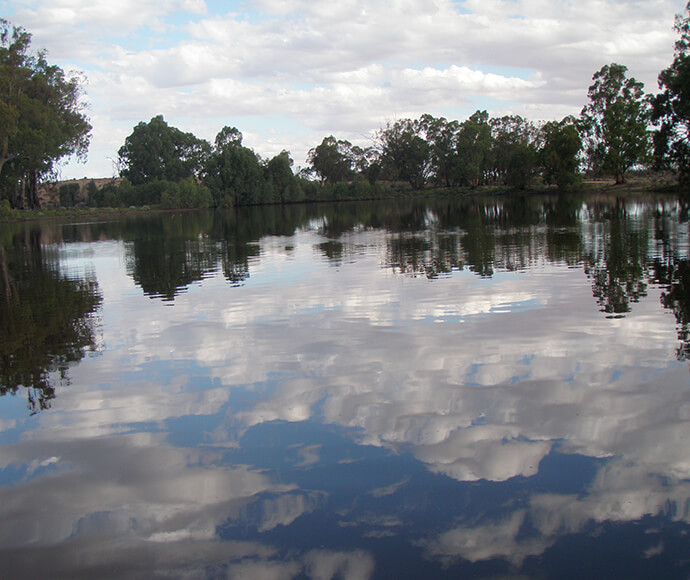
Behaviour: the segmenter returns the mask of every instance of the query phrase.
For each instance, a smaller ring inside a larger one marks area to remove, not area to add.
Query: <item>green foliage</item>
[[[431,167],[430,179],[438,185],[445,187],[467,186],[474,187],[490,184],[507,185],[522,188],[527,186],[536,172],[536,130],[533,124],[518,116],[506,116],[492,120],[486,111],[477,111],[463,123],[425,114],[416,123],[424,135],[429,146]]]
[[[622,183],[628,170],[635,165],[647,162],[650,145],[650,138],[648,130],[649,114],[649,103],[643,92],[643,84],[626,76],[627,67],[615,63],[602,67],[593,77],[594,83],[590,86],[588,94],[590,102],[582,111],[580,122],[585,141],[585,149],[590,167],[595,173],[602,172],[613,175],[618,183]]]
[[[542,145],[539,151],[539,160],[544,181],[549,184],[556,184],[560,190],[572,189],[580,183],[581,179],[579,172],[579,155],[582,148],[582,142],[576,127],[576,120],[572,117],[567,117],[560,121],[553,121],[545,123],[540,129]]]
[[[47,63],[45,52],[30,53],[31,35],[20,27],[13,26],[5,20],[0,20],[0,185],[2,197],[9,200],[12,206],[34,208],[39,206],[36,186],[39,176],[50,174],[56,161],[73,154],[85,156],[88,147],[91,127],[84,113],[81,98],[81,81],[79,77],[66,75],[59,67]]]
[[[122,208],[136,206],[160,206],[167,209],[176,208],[205,208],[213,205],[213,201],[210,191],[192,176],[179,182],[175,182],[159,180],[137,185],[132,184],[128,179],[122,179],[119,185],[107,184],[100,189],[93,185],[89,192],[88,203],[89,207]]]
[[[161,193],[160,202],[161,207],[168,209],[177,209],[206,208],[211,207],[213,203],[213,199],[209,189],[205,186],[197,182],[194,178],[190,177],[177,183],[165,182],[165,187]]]
[[[671,65],[660,73],[658,80],[660,91],[652,100],[652,121],[658,129],[654,134],[654,159],[656,167],[662,169],[673,169],[679,172],[681,182],[685,183],[690,182],[690,2],[686,7],[686,15],[676,17],[675,29],[679,36],[675,46],[675,56]]]
[[[352,166],[353,162],[351,154],[352,145],[349,141],[343,140],[338,140],[332,135],[324,138],[321,144],[309,151],[307,159],[311,166],[311,170],[323,181],[334,183],[337,182],[350,180],[353,176],[353,170]]]
[[[204,184],[211,192],[213,206],[220,207],[259,204],[287,203],[305,200],[305,193],[291,170],[293,162],[288,151],[282,152],[266,162],[262,162],[254,151],[242,145],[242,135],[236,128],[224,127],[215,138],[215,145],[206,162],[204,169]]]
[[[341,181],[351,181],[358,176],[374,181],[376,177],[372,165],[377,156],[373,148],[362,148],[351,143],[346,140],[338,140],[332,135],[324,138],[321,144],[309,151],[307,159],[309,166],[303,170],[306,176],[315,175],[323,182],[334,183]]]
[[[295,178],[291,168],[293,164],[288,151],[283,151],[271,159],[265,166],[265,180],[267,188],[264,190],[269,197],[271,201],[276,201],[284,203],[302,201],[304,197],[304,195]]]
[[[215,149],[219,151],[231,146],[241,146],[243,137],[241,132],[235,127],[224,126],[215,138]]]
[[[3,198],[0,202],[0,220],[4,220],[11,219],[15,217],[15,210],[12,209],[9,200]]]
[[[310,180],[303,177],[298,177],[297,181],[302,192],[305,200],[313,202],[319,200],[324,199],[320,194],[324,186],[322,183]]]
[[[488,174],[491,165],[492,145],[491,128],[489,124],[489,114],[485,111],[476,111],[469,119],[462,123],[458,134],[456,147],[458,159],[455,170],[457,177],[457,181],[463,185],[468,185],[472,187],[483,185],[487,182]]]
[[[533,124],[519,116],[510,115],[489,121],[492,133],[491,175],[493,182],[523,189],[529,185],[537,170],[536,137],[537,131]]]
[[[460,125],[457,121],[448,121],[444,117],[438,118],[426,114],[419,118],[418,124],[424,133],[429,147],[432,174],[438,184],[450,187],[457,184],[457,173],[456,169],[458,162],[456,147]]]
[[[60,207],[73,207],[80,201],[79,198],[80,187],[78,183],[70,183],[60,186],[58,191]]]
[[[392,124],[387,122],[386,127],[378,132],[376,137],[379,145],[380,159],[383,175],[389,179],[407,181],[413,189],[422,189],[425,185],[431,171],[431,162],[429,145],[422,135],[423,128],[419,123],[409,119],[401,119]]]
[[[135,186],[157,180],[177,182],[187,178],[199,175],[210,150],[210,146],[206,141],[199,139],[190,133],[185,133],[174,127],[170,127],[165,121],[162,115],[153,118],[147,123],[140,122],[126,139],[118,154],[121,167],[121,176],[129,179]]]
[[[517,144],[512,149],[508,158],[505,179],[506,185],[523,190],[527,188],[533,181],[538,171],[538,156],[536,148],[531,144]]]
[[[104,185],[101,189],[98,188],[92,179],[87,186],[87,205],[90,207],[115,207],[114,205],[106,203],[106,196],[116,188],[112,183]]]
[[[241,145],[241,134],[233,132],[233,139],[226,138],[230,132],[226,126],[218,135],[216,139],[216,146],[207,159],[204,169],[204,183],[212,193],[215,207],[228,206],[256,203],[256,197],[263,191],[264,181],[263,170],[257,156],[252,150]]]
[[[87,184],[86,188],[86,192],[87,204],[90,205],[89,201],[96,193],[98,189],[97,185],[93,179],[91,179]]]

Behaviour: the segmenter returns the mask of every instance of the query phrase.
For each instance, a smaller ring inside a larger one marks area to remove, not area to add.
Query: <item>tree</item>
[[[331,183],[350,180],[353,176],[353,157],[352,152],[353,146],[349,141],[343,140],[338,140],[332,135],[324,138],[321,144],[309,151],[307,159],[311,166],[312,171],[323,181]]]
[[[626,76],[627,67],[614,63],[603,67],[593,77],[594,82],[589,88],[588,95],[591,102],[583,108],[581,115],[581,126],[585,141],[586,154],[591,168],[596,172],[600,170],[614,176],[617,183],[623,183],[626,171],[638,163],[644,163],[647,159],[650,146],[648,123],[650,118],[649,102],[645,97],[642,83]]]
[[[79,201],[80,188],[79,184],[75,182],[60,185],[58,192],[60,206],[65,207],[74,207]]]
[[[215,149],[219,151],[231,146],[242,146],[243,134],[235,127],[224,126],[215,138]]]
[[[5,20],[0,20],[0,179],[2,187],[2,196],[8,199],[13,207],[38,207],[37,185],[39,178],[51,174],[57,161],[69,155],[85,156],[88,149],[91,127],[83,111],[84,106],[81,100],[81,79],[75,75],[67,75],[57,66],[48,64],[44,50],[34,54],[30,53],[31,35],[22,28],[13,26]]]
[[[579,158],[582,147],[582,141],[576,127],[576,120],[570,115],[560,121],[551,121],[544,124],[540,130],[540,136],[541,146],[538,153],[540,163],[542,170],[542,177],[547,184],[556,184],[559,189],[565,190],[574,187],[580,180],[579,167],[580,163]]]
[[[263,171],[258,156],[250,149],[241,145],[242,135],[237,129],[224,127],[216,138],[216,145],[206,161],[204,168],[204,183],[211,190],[215,206],[257,203],[259,194],[263,191],[264,179]]]
[[[392,124],[387,122],[386,127],[378,132],[376,138],[379,144],[381,167],[393,179],[398,179],[406,181],[415,189],[423,189],[431,169],[429,146],[426,140],[420,135],[421,129],[420,124],[409,119],[401,119]]]
[[[510,154],[506,171],[505,180],[506,185],[523,190],[530,184],[537,173],[538,165],[538,157],[536,149],[532,143],[526,144],[519,143],[515,145]]]
[[[121,167],[121,176],[127,178],[135,185],[161,180],[177,182],[190,177],[198,177],[210,150],[210,146],[207,142],[167,124],[162,115],[157,115],[147,123],[141,122],[135,126],[118,153]]]
[[[270,200],[263,201],[280,201],[281,203],[299,201],[302,193],[298,185],[292,170],[293,161],[288,151],[283,150],[277,155],[269,160],[265,165],[265,178],[268,189],[272,194]]]
[[[437,182],[446,187],[450,187],[455,184],[456,173],[454,169],[458,161],[456,148],[460,124],[456,121],[449,121],[443,117],[436,118],[426,113],[417,122],[424,132],[430,150],[431,170]]]
[[[490,167],[492,148],[492,141],[491,128],[489,124],[489,114],[485,111],[477,111],[461,124],[457,140],[457,154],[459,158],[457,169],[461,183],[475,187],[485,184],[487,173]]]
[[[680,35],[675,44],[675,56],[671,65],[660,73],[658,80],[660,93],[652,99],[652,121],[657,128],[654,134],[654,160],[657,168],[670,168],[678,171],[681,182],[690,182],[690,3],[687,4],[685,16],[676,15],[675,30]]]
[[[489,123],[491,127],[492,138],[491,171],[493,180],[499,183],[525,189],[537,171],[537,159],[535,143],[536,135],[536,129],[532,123],[517,115],[508,115],[500,118],[491,119]]]

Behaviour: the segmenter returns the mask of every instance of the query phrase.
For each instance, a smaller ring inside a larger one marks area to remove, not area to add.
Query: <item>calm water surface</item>
[[[346,580],[377,578],[690,578],[690,253],[687,204],[666,200],[529,199],[256,208],[238,212],[164,214],[90,223],[0,225],[0,468],[0,578],[220,578]]]

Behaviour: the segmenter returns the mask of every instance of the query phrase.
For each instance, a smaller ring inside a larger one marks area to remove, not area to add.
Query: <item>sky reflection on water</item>
[[[0,555],[10,577],[378,578],[534,576],[549,577],[687,577],[690,523],[690,384],[683,337],[688,228],[682,213],[639,204],[626,209],[584,206],[564,215],[545,206],[509,222],[499,204],[467,207],[400,207],[395,227],[373,210],[360,210],[368,218],[313,214],[245,231],[193,214],[146,218],[136,226],[102,225],[103,230],[59,228],[41,232],[42,249],[14,241],[3,250],[14,276],[12,254],[59,253],[53,269],[56,280],[91,279],[99,298],[85,316],[93,333],[92,346],[58,378],[51,367],[55,396],[47,407],[31,415],[22,400],[25,384],[0,401]],[[147,260],[141,243],[158,235],[170,237],[168,258]],[[453,225],[454,213],[481,213],[482,223]]]

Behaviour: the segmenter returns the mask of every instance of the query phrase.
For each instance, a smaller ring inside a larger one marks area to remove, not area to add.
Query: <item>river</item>
[[[118,218],[0,225],[0,577],[5,578],[221,578],[346,580],[390,578],[688,578],[690,572],[690,258],[688,204],[669,198],[590,199],[568,196],[278,206],[222,212],[156,213]]]

